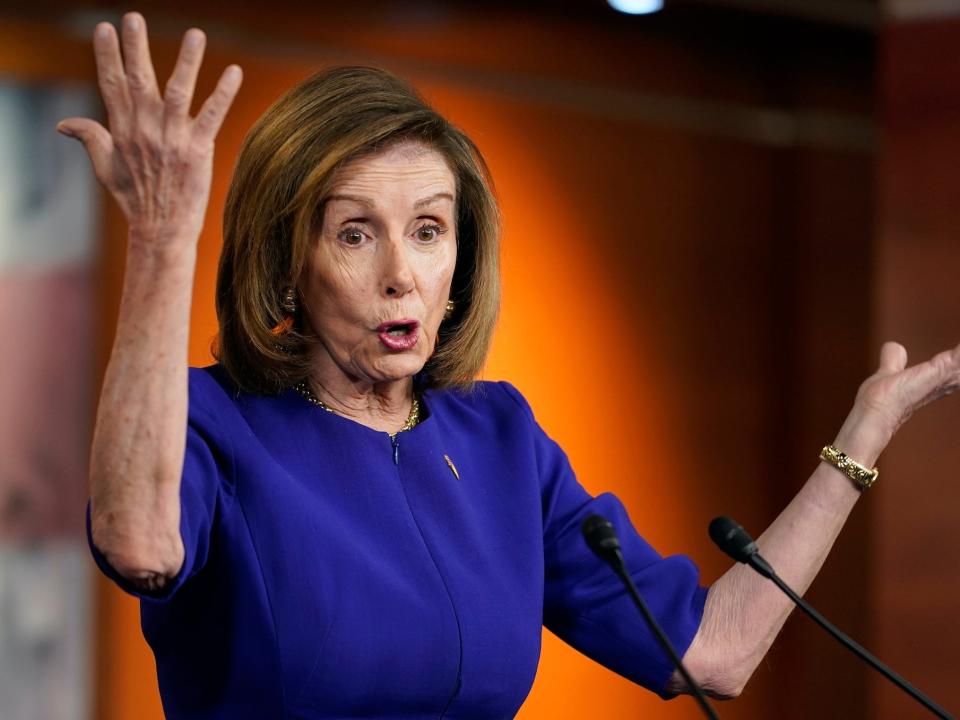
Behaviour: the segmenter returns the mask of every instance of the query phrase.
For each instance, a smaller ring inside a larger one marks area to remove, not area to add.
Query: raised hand
[[[243,79],[239,66],[231,65],[223,72],[214,91],[206,100],[195,118],[189,114],[206,40],[203,31],[191,28],[184,37],[174,70],[161,97],[150,55],[145,19],[138,13],[128,13],[122,20],[123,59],[116,31],[110,23],[99,23],[94,32],[94,46],[99,85],[107,111],[109,129],[89,118],[68,118],[58,123],[57,131],[80,140],[89,154],[97,180],[116,198],[129,223],[131,242],[144,242],[153,250],[164,250],[179,243],[195,242],[202,228],[211,183],[214,140]]]
[[[743,564],[736,564],[710,588],[701,625],[683,660],[695,677],[702,678],[707,688],[720,695],[736,696],[759,664],[794,606],[774,585]],[[907,368],[907,351],[899,343],[886,342],[881,349],[879,368],[860,385],[853,408],[833,444],[863,465],[872,466],[899,427],[921,407],[960,388],[960,346],[937,354],[928,361]],[[828,463],[820,463],[802,489],[758,539],[764,557],[778,570],[778,574],[801,595],[808,589],[862,491]],[[687,691],[681,675],[675,672],[668,686],[671,690]]]
[[[886,342],[881,349],[879,369],[862,383],[858,391],[851,417],[862,427],[865,423],[875,436],[872,440],[880,451],[903,423],[918,409],[957,390],[960,386],[960,346],[939,353],[930,359],[911,367],[907,367],[907,352],[903,346],[895,342]]]

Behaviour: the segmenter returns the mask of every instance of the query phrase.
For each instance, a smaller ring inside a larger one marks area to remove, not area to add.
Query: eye
[[[351,246],[358,246],[363,243],[366,234],[360,229],[356,227],[347,227],[338,234],[338,239],[345,244]]]
[[[416,232],[417,239],[426,243],[436,240],[447,230],[436,224],[421,226]]]

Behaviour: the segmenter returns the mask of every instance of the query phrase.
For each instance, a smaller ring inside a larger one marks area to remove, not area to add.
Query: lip
[[[408,318],[383,323],[376,328],[379,338],[385,347],[393,351],[404,351],[409,350],[415,346],[419,338],[419,334],[420,324],[418,320]],[[392,335],[388,332],[394,328],[401,325],[410,328],[406,334],[398,335]]]

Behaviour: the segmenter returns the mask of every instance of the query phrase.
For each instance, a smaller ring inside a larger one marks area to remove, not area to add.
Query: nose
[[[414,289],[414,278],[407,254],[407,249],[401,241],[391,241],[380,246],[383,250],[381,281],[382,292],[384,296],[391,299],[401,297]]]

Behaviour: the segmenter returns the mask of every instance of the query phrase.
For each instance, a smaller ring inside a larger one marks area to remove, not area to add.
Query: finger
[[[906,366],[908,357],[906,349],[901,344],[894,342],[885,342],[881,348],[880,359],[880,366],[879,370],[884,373],[892,373],[902,371]]]
[[[932,357],[929,363],[935,370],[939,377],[941,383],[952,384],[956,384],[960,379],[960,348],[954,348],[956,349],[943,351]]]
[[[99,122],[86,118],[75,117],[62,120],[57,126],[57,130],[63,134],[78,140],[83,144],[90,158],[96,176],[100,182],[106,184],[109,176],[113,144],[110,133]]]
[[[194,93],[197,79],[204,52],[206,40],[205,34],[200,29],[192,28],[185,33],[174,70],[166,86],[164,94],[164,100],[169,116],[184,118],[188,116]]]
[[[94,49],[98,78],[98,83],[108,114],[110,128],[128,125],[130,102],[126,79],[121,59],[118,39],[114,27],[109,23],[104,22],[97,25],[94,34]]]
[[[242,71],[238,65],[230,65],[222,74],[213,93],[205,101],[195,120],[195,138],[197,142],[202,143],[212,142],[217,134],[242,82]]]
[[[133,101],[144,99],[154,99],[160,97],[150,53],[145,20],[141,14],[136,12],[132,12],[125,15],[122,22],[122,43],[127,83]]]
[[[960,386],[960,358],[955,351],[944,351],[939,353],[926,362],[922,363],[907,372],[911,375],[910,382],[916,393],[914,410],[956,391]]]

